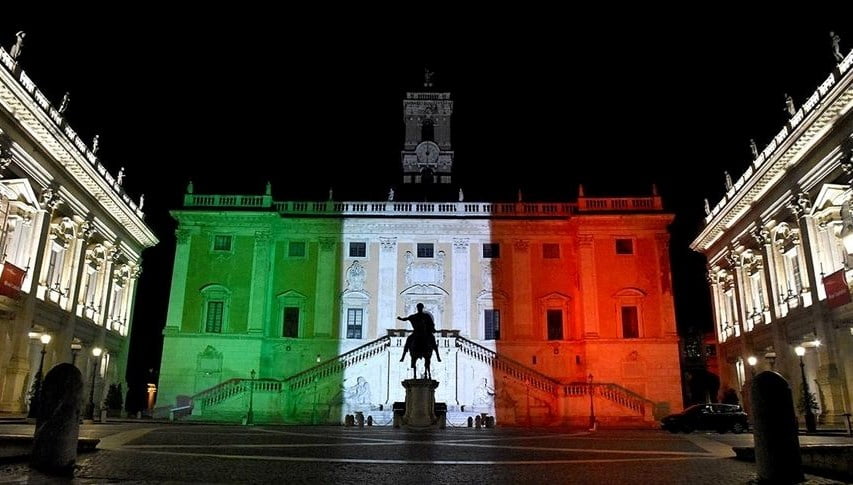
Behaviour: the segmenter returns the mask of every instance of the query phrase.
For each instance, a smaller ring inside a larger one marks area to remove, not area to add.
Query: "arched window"
[[[231,293],[226,287],[216,284],[211,284],[201,289],[202,301],[202,317],[201,328],[204,333],[225,333],[227,328],[229,310]]]
[[[281,316],[281,324],[276,330],[274,326],[270,336],[279,336],[285,338],[297,338],[304,334],[302,327],[304,322],[306,296],[294,290],[288,290],[278,295],[277,300],[279,312]]]
[[[616,309],[617,333],[617,337],[628,339],[640,338],[644,336],[642,317],[642,303],[647,293],[637,288],[624,288],[613,295]]]

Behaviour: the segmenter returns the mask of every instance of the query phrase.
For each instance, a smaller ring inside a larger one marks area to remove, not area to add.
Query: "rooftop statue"
[[[841,62],[843,60],[843,56],[841,52],[840,43],[840,36],[835,33],[831,31],[830,34],[832,41],[833,54],[837,62]]]
[[[753,159],[757,159],[759,155],[758,148],[754,139],[750,139],[750,148],[753,158]]]
[[[26,34],[22,31],[19,31],[16,35],[16,43],[11,47],[10,52],[11,57],[16,60],[20,56],[23,45],[23,40]]]
[[[785,98],[786,108],[787,112],[792,116],[796,114],[796,108],[794,104],[794,102],[791,96],[787,94],[785,94]]]
[[[61,101],[60,106],[58,110],[59,113],[62,114],[66,111],[70,102],[70,93],[66,92],[63,97]]]

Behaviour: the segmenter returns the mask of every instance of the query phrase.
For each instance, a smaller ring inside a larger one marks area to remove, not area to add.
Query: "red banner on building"
[[[851,296],[848,287],[845,275],[845,270],[841,269],[824,277],[823,282],[827,296],[827,303],[830,308],[834,308],[851,302]]]
[[[15,299],[19,298],[22,284],[26,271],[7,262],[8,263],[4,263],[2,273],[0,273],[0,294]]]

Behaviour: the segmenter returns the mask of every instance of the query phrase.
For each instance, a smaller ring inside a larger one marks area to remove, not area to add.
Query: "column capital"
[[[380,244],[381,250],[387,252],[391,252],[396,251],[397,247],[397,237],[380,237]]]

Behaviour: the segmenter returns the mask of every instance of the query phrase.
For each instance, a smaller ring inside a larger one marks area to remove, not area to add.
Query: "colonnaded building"
[[[853,218],[851,214],[851,179],[853,175],[853,52],[844,57],[837,53],[838,65],[800,106],[788,98],[789,120],[761,152],[753,142],[753,161],[737,181],[727,180],[725,197],[712,209],[706,204],[706,225],[690,247],[707,256],[719,351],[719,361],[722,384],[741,391],[748,389],[753,371],[776,370],[789,380],[797,403],[805,388],[817,398],[820,421],[840,424],[853,407],[853,310],[849,289],[853,275]]]
[[[275,201],[268,186],[265,195],[205,195],[188,188],[183,209],[172,212],[179,225],[160,379],[159,406],[205,419],[238,421],[252,411],[255,422],[340,423],[345,415],[360,411],[379,424],[390,424],[392,403],[405,400],[402,380],[412,376],[408,361],[399,363],[409,324],[394,317],[413,313],[420,302],[435,320],[441,362],[432,361],[432,377],[439,382],[435,400],[448,404],[450,424],[460,424],[473,413],[490,413],[501,424],[588,424],[592,413],[600,424],[653,425],[660,415],[681,409],[682,397],[668,249],[670,214],[664,213],[659,195],[631,198],[590,198],[581,193],[576,203],[468,202],[452,177],[451,115],[454,107],[449,92],[408,92],[403,103],[402,189],[382,200]],[[436,202],[407,202],[405,194],[418,193]]]
[[[0,412],[17,413],[28,409],[28,393],[41,367],[45,373],[56,364],[70,361],[82,371],[85,385],[84,396],[92,395],[96,404],[101,403],[106,385],[124,383],[136,281],[141,268],[141,251],[159,242],[143,220],[142,208],[122,190],[120,177],[115,179],[98,160],[96,144],[90,149],[65,120],[68,96],[55,108],[16,61],[21,49],[20,42],[10,52],[0,49],[0,241],[3,268],[0,274]]]

